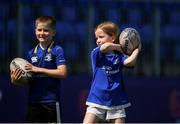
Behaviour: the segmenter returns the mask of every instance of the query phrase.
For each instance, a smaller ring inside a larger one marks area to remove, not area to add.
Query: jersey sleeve
[[[30,64],[31,62],[31,58],[33,50],[31,50],[27,53],[26,58],[26,59]]]
[[[121,55],[120,56],[120,61],[121,65],[124,65],[124,61],[128,58],[128,56],[124,54],[123,54]]]
[[[123,54],[122,57],[122,63],[124,63],[124,62],[128,57],[128,56]]]
[[[94,73],[94,70],[97,65],[98,61],[100,61],[100,60],[102,57],[103,56],[101,52],[100,51],[100,47],[96,47],[96,48],[92,50],[91,54],[92,68]]]
[[[61,65],[65,65],[66,63],[66,62],[63,49],[59,46],[57,46],[56,49],[56,62],[57,66]]]

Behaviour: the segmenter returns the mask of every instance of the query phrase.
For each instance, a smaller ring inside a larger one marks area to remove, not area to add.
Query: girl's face
[[[41,44],[46,44],[50,42],[50,40],[51,42],[54,35],[55,35],[55,31],[51,28],[50,29],[50,25],[49,27],[46,23],[38,23],[35,30],[35,33],[38,40]]]
[[[99,47],[100,46],[105,43],[108,42],[112,42],[112,44],[115,40],[115,37],[113,36],[111,36],[105,33],[102,29],[99,28],[95,31],[96,43]]]

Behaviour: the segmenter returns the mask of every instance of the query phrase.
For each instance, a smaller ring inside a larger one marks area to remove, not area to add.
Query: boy
[[[28,109],[27,118],[27,122],[46,123],[48,123],[57,122],[58,116],[58,111],[59,113],[58,106],[60,86],[60,78],[65,78],[67,71],[66,65],[66,61],[64,57],[63,49],[53,41],[53,37],[55,34],[56,21],[53,17],[49,16],[44,16],[36,19],[35,24],[35,31],[36,37],[39,43],[36,47],[29,51],[27,59],[31,64],[26,64],[25,69],[29,71],[34,73],[33,79],[29,83]],[[21,74],[21,70],[17,69],[13,72],[11,72],[11,80],[13,84],[15,82],[20,78]]]

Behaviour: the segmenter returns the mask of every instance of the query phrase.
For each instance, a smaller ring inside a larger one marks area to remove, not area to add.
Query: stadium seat
[[[77,2],[77,0],[50,0],[48,1],[52,1],[53,6],[55,3],[59,6],[60,5],[61,6],[70,5],[74,5],[74,7]]]
[[[69,21],[67,22],[74,23],[77,19],[77,15],[76,8],[73,6],[64,6],[62,9],[62,19],[65,21]]]
[[[57,29],[56,34],[56,38],[59,40],[63,40],[63,42],[67,41],[68,40],[74,40],[75,38],[75,33],[76,31],[74,29],[72,24],[67,22],[68,21],[58,21],[56,27]]]
[[[1,57],[5,56],[6,50],[5,52],[6,48],[5,50],[6,47],[5,44],[3,40],[0,40],[0,57]]]
[[[45,6],[41,6],[40,9],[40,13],[38,14],[45,16],[54,16],[55,14],[53,6],[49,5],[43,5]]]
[[[0,40],[2,40],[4,36],[5,32],[3,31],[5,31],[5,27],[4,22],[0,20]]]
[[[175,11],[171,11],[170,16],[170,22],[172,25],[176,25],[180,26],[180,10],[175,10],[177,11],[173,10]]]
[[[170,42],[175,41],[179,38],[180,32],[180,26],[176,25],[168,24],[169,25],[165,25],[164,29],[164,33],[163,37],[165,37],[163,39],[170,41]]]
[[[180,61],[180,43],[175,46],[174,57],[175,55],[175,60]]]
[[[93,11],[92,15],[94,15],[92,17],[94,22],[96,23],[94,24],[99,24],[101,21],[101,16],[102,14],[99,8],[94,8]]]
[[[80,6],[85,7],[83,6],[88,5],[89,1],[88,3],[88,0],[77,0],[78,2],[78,6]]]
[[[32,41],[36,40],[35,35],[35,26],[34,21],[30,21],[28,22],[23,22],[22,26],[22,30],[23,36],[22,34],[23,39],[27,41],[28,42],[34,42]]]
[[[106,12],[106,19],[109,21],[111,21],[115,23],[120,24],[121,20],[121,15],[120,11],[117,11],[119,10],[114,8],[112,9],[108,9]]]
[[[130,24],[139,25],[141,24],[142,19],[142,15],[140,10],[136,9],[131,9],[133,10],[128,10],[128,21]]]
[[[33,4],[42,5],[55,5],[53,4],[57,1],[62,1],[60,0],[42,0],[44,1],[40,0],[33,0],[31,1]],[[28,3],[30,2],[29,0]]]
[[[146,24],[142,26],[141,31],[141,37],[143,41],[144,42],[148,44],[152,43],[153,37],[153,28],[151,24]]]
[[[4,25],[3,21],[0,20],[0,57],[4,57],[5,55],[5,47],[6,49],[5,44],[7,41],[5,43],[5,38]]]
[[[82,44],[85,40],[86,42],[87,36],[88,31],[86,22],[79,22],[77,23],[76,23],[74,27],[75,29],[73,30],[75,30],[77,35],[76,35]]]
[[[0,20],[4,20],[6,18],[8,11],[9,10],[7,5],[5,4],[0,4],[0,12],[1,12],[0,16]]]
[[[63,44],[66,57],[70,60],[78,59],[80,50],[77,43],[74,41],[70,40],[63,43]]]
[[[32,7],[27,5],[26,5],[24,6],[23,7],[21,12],[22,16],[22,17],[25,22],[30,21],[34,18],[33,12],[34,14]]]
[[[7,23],[7,32],[8,34],[6,35],[11,36],[7,38],[12,40],[15,41],[16,41],[17,35],[17,23],[15,19],[10,19],[12,20],[8,20]]]

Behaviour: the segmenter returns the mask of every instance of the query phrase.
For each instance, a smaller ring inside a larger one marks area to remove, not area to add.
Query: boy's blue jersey
[[[125,105],[125,106],[130,104],[127,98],[124,85],[122,72],[123,64],[124,60],[128,57],[124,55],[120,55],[113,53],[115,52],[104,54],[100,52],[100,47],[96,47],[91,53],[92,65],[93,73],[93,77],[91,89],[86,103],[88,105],[94,105],[98,107],[107,108],[119,107]]]
[[[60,79],[51,77],[47,75],[38,73],[33,75],[33,78],[29,85],[29,100],[31,103],[38,102],[43,103],[54,102],[58,100],[59,100],[60,88]],[[32,50],[28,52],[28,56],[27,58],[29,62],[36,66],[49,69],[57,69],[57,66],[61,65],[65,65],[66,61],[64,55],[63,49],[59,46],[57,45],[53,45],[50,50],[50,52],[48,52],[47,48],[43,49],[38,45],[36,48],[36,53],[34,48]]]

